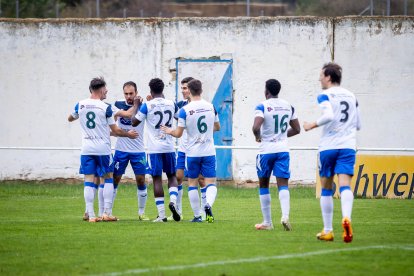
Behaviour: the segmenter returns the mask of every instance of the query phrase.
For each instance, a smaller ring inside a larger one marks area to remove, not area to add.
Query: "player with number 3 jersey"
[[[323,114],[316,122],[304,122],[304,129],[308,131],[319,126],[323,126],[322,136],[319,146],[319,172],[322,188],[320,202],[324,227],[322,231],[317,234],[317,239],[324,241],[333,241],[334,238],[332,221],[333,217],[333,178],[336,173],[338,176],[338,182],[341,199],[342,215],[343,238],[344,242],[351,242],[353,238],[353,233],[351,225],[351,217],[353,201],[353,193],[350,188],[350,183],[353,175],[356,155],[356,131],[361,128],[358,104],[355,95],[351,92],[344,88],[340,87],[342,75],[342,69],[337,63],[329,63],[324,65],[320,73],[320,78],[321,86],[324,91],[318,95],[317,100]]]

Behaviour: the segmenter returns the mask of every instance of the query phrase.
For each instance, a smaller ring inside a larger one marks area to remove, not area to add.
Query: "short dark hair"
[[[335,63],[331,62],[324,64],[324,65],[322,69],[325,76],[330,76],[332,84],[333,83],[340,84],[341,82],[342,74],[342,70],[341,66]]]
[[[164,88],[164,84],[162,80],[158,78],[153,78],[155,79],[151,79],[149,83],[149,86],[152,92],[156,94],[160,94],[162,93]]]
[[[201,95],[202,91],[202,84],[200,80],[194,79],[188,83],[188,87],[190,91],[191,95],[196,96]]]
[[[97,90],[101,88],[106,86],[106,83],[103,77],[95,77],[97,78],[93,78],[90,83],[89,89],[92,93],[93,90]]]
[[[266,81],[266,86],[265,84],[266,89],[271,95],[276,96],[278,95],[281,89],[281,85],[279,81],[275,79],[270,79]]]
[[[192,80],[195,78],[190,77],[185,77],[187,78],[183,78],[181,81],[181,85],[182,84],[188,83],[187,84]]]
[[[123,89],[127,86],[133,86],[135,90],[135,93],[137,91],[137,87],[136,83],[133,82],[133,81],[129,81],[125,83],[124,82]]]

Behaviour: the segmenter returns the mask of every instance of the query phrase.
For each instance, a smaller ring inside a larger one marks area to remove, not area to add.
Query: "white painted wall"
[[[318,75],[322,64],[333,58],[343,66],[343,85],[356,93],[361,105],[363,128],[358,138],[360,147],[414,147],[413,107],[414,101],[414,17],[399,18],[335,18],[335,29],[331,19],[319,18],[268,18],[137,20],[128,21],[118,20],[60,21],[0,20],[0,102],[5,115],[0,122],[0,147],[80,147],[80,128],[78,123],[68,123],[66,118],[78,100],[88,97],[88,86],[91,78],[102,75],[107,80],[109,92],[107,102],[122,97],[122,84],[129,79],[137,82],[140,93],[147,95],[149,79],[160,76],[166,83],[166,95],[172,99],[175,95],[175,77],[170,71],[170,61],[176,58],[199,58],[231,54],[234,61],[234,103],[233,128],[234,146],[256,145],[251,130],[254,106],[264,99],[264,82],[270,78],[277,78],[282,84],[281,96],[296,106],[300,121],[317,119],[319,112],[315,98],[319,90]],[[0,149],[0,179],[39,179],[63,177],[78,177],[79,155],[78,150],[58,151],[41,151]],[[291,158],[292,180],[314,181],[316,166],[316,151],[294,151]],[[235,150],[233,156],[234,177],[236,181],[257,179],[255,169],[255,151]],[[290,146],[317,146],[320,132],[318,130],[308,133],[304,132],[290,140]]]

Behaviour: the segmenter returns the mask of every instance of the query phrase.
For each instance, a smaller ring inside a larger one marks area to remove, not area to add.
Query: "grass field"
[[[0,221],[0,275],[54,275],[58,274],[115,275],[133,274],[186,275],[331,275],[414,275],[414,200],[355,199],[353,215],[354,240],[350,245],[341,241],[340,210],[340,201],[335,199],[334,227],[335,241],[330,243],[317,241],[314,235],[322,229],[319,202],[314,195],[314,189],[306,188],[291,189],[291,214],[292,232],[284,232],[278,223],[280,218],[280,211],[276,188],[272,188],[272,215],[277,227],[272,231],[254,231],[254,224],[262,221],[257,189],[239,189],[219,186],[218,198],[213,208],[216,220],[213,224],[194,224],[187,221],[192,217],[186,192],[184,196],[184,221],[163,223],[141,222],[137,220],[136,188],[133,184],[120,186],[113,213],[121,218],[119,222],[90,224],[82,221],[84,206],[82,185],[68,185],[56,183],[45,184],[17,182],[0,182],[0,205],[3,215]],[[147,215],[155,219],[156,211],[151,189],[147,206]]]

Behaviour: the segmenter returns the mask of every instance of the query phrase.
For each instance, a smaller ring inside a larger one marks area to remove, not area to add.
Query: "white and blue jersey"
[[[88,98],[77,103],[72,113],[72,117],[79,120],[82,131],[82,142],[81,155],[111,155],[111,146],[109,125],[116,124],[112,116],[113,115],[111,105],[97,99],[92,99]]]
[[[138,133],[138,137],[134,139],[131,139],[127,137],[118,137],[115,146],[115,150],[120,151],[126,152],[133,153],[145,152],[145,148],[143,139],[145,122],[140,123],[137,127],[133,127],[131,119],[127,118],[119,117],[117,121],[117,125],[122,129],[127,132],[132,129]],[[114,103],[113,112],[115,116],[119,110],[129,110],[133,106],[128,104],[125,100],[119,100]]]
[[[341,87],[336,86],[325,90],[317,96],[318,103],[325,113],[325,108],[331,115],[332,119],[323,125],[322,135],[319,147],[319,151],[334,149],[356,149],[356,132],[360,127],[360,123],[358,105],[356,98],[353,93]],[[321,119],[317,121],[319,126]]]
[[[196,157],[211,156],[216,154],[214,144],[213,131],[214,133],[214,123],[219,121],[217,114],[212,104],[202,99],[198,101],[193,101],[181,108],[179,113],[178,126],[187,129],[187,145],[185,153],[187,157]]]
[[[183,133],[179,140],[178,151],[179,152],[185,153],[187,146],[187,132],[185,128],[183,132]],[[184,100],[177,103],[177,107],[180,109],[187,105],[188,104],[188,100]],[[177,157],[180,158],[180,156]],[[177,163],[178,165],[178,160]]]
[[[172,101],[167,99],[161,98],[155,98],[143,104],[138,112],[135,117],[142,122],[146,120],[147,124],[148,136],[147,143],[148,153],[161,153],[174,152],[174,142],[172,136],[166,134],[160,130],[160,126],[163,125],[168,127],[172,127],[173,119],[177,113],[178,109],[177,105]]]
[[[255,110],[255,117],[262,117],[264,121],[261,127],[261,142],[259,148],[259,153],[263,154],[285,152],[289,152],[289,149],[287,139],[287,131],[291,120],[297,119],[294,108],[285,100],[278,98],[271,98],[264,101],[257,106]]]

